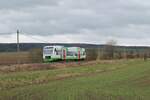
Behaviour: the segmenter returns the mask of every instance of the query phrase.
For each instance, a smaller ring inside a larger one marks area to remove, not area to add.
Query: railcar
[[[65,60],[84,60],[86,57],[85,49],[84,48],[76,47],[65,47],[67,48],[63,48],[63,54],[62,59]]]
[[[50,62],[60,60],[62,59],[62,49],[65,47],[61,46],[45,46],[43,49],[43,58],[44,62]]]
[[[86,57],[86,52],[84,48],[76,47],[71,47],[57,46],[45,46],[43,49],[43,58],[44,62],[50,62],[62,60],[84,60]]]

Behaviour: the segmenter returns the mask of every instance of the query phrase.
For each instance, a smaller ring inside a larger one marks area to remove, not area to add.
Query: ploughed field
[[[150,60],[145,61],[138,59],[136,60],[127,60],[101,61],[97,61],[85,63],[81,63],[71,64],[66,66],[62,66],[65,64],[61,64],[55,65],[58,67],[52,69],[48,67],[38,69],[36,63],[35,66],[31,71],[31,66],[21,70],[25,65],[18,65],[21,67],[17,67],[11,66],[15,69],[13,71],[9,70],[10,66],[6,66],[1,68],[0,73],[0,100],[150,100]],[[40,65],[43,66],[45,65]]]

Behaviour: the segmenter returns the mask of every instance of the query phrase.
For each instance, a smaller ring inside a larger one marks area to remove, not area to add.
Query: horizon
[[[75,44],[88,45],[100,46],[104,46],[108,44],[99,44],[85,43],[49,43],[35,42],[23,42],[19,44],[51,44],[49,45],[54,44],[61,44],[59,45],[66,44]],[[115,46],[128,47],[148,47],[149,49],[150,46],[136,45],[118,45],[116,44]],[[13,42],[15,43],[0,43],[1,44],[7,44],[5,45],[9,44],[7,45],[12,44],[16,44],[17,46],[17,43]]]

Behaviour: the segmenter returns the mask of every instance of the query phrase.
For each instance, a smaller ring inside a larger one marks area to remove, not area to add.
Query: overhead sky
[[[63,42],[68,43],[90,43],[103,44],[110,40],[114,40],[117,41],[118,45],[144,45],[142,46],[148,45],[150,46],[150,0],[0,0],[0,43],[9,43],[16,42],[16,30],[19,29],[20,31],[20,42],[55,42],[59,43]]]

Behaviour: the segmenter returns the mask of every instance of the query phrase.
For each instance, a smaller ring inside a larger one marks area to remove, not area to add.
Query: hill
[[[76,46],[86,48],[102,48],[106,45],[91,44],[77,43],[20,43],[20,50],[22,51],[26,51],[37,48],[43,48],[43,46],[50,45],[62,45],[68,47],[72,46]],[[15,52],[17,47],[16,43],[0,43],[0,52]],[[139,49],[142,50],[148,48],[150,48],[150,47],[142,46],[115,46],[119,49],[122,49],[126,48],[128,50],[136,50],[134,49],[139,50]]]
[[[62,45],[67,47],[70,46],[77,46],[87,48],[97,48],[102,46],[103,45],[89,44],[75,43],[20,43],[20,50],[22,51],[26,51],[37,48],[43,48],[43,46],[50,45]],[[0,43],[0,52],[9,52],[16,51],[17,45],[14,43]]]

